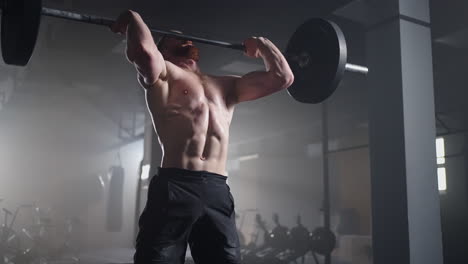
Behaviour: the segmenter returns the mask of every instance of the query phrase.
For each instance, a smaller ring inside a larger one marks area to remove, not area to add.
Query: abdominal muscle
[[[169,96],[166,105],[162,107],[151,99],[152,96],[150,92],[147,93],[147,100],[153,119],[153,123],[157,132],[163,153],[161,167],[166,168],[173,167],[196,171],[207,171],[223,175],[227,175],[226,168],[229,134],[229,127],[232,116],[232,112],[219,104],[220,100],[210,100],[196,90],[188,88],[188,93],[184,90],[181,95]],[[178,90],[175,88],[171,93]],[[201,85],[199,89],[204,89]]]

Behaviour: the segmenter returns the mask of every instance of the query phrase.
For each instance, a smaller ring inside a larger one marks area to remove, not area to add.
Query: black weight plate
[[[4,62],[7,64],[19,66],[24,66],[28,63],[34,49],[36,42],[41,18],[42,4],[41,0],[4,0],[4,4],[2,12],[1,27],[1,45]]]
[[[304,103],[319,103],[325,100],[335,91],[343,76],[347,60],[347,50],[344,35],[340,28],[334,22],[319,18],[313,18],[302,24],[295,32],[289,41],[287,47],[285,54],[289,64],[294,74],[295,78],[293,85],[288,88],[289,94],[298,101]],[[308,64],[306,59],[302,61],[302,66],[298,59],[308,57]]]
[[[310,238],[310,248],[312,251],[324,256],[329,254],[332,252],[336,245],[336,237],[333,232],[329,229],[324,227],[318,227],[312,232],[312,236]]]

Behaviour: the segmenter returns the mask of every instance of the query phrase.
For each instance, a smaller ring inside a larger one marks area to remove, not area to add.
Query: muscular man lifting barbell
[[[198,48],[190,41],[165,36],[156,47],[150,31],[140,16],[132,11],[125,11],[112,27],[113,31],[127,35],[127,47],[126,54],[129,61],[135,65],[141,86],[145,89],[147,102],[164,154],[157,175],[151,180],[147,204],[139,221],[140,229],[136,243],[135,263],[183,263],[188,242],[195,263],[240,263],[240,247],[236,229],[233,199],[226,181],[226,166],[229,131],[235,105],[244,101],[254,100],[288,88],[293,82],[294,76],[285,58],[275,45],[269,39],[252,37],[245,40],[246,55],[253,58],[262,57],[267,70],[248,73],[243,76],[215,76],[204,74],[198,66]]]
[[[127,57],[137,68],[139,81],[146,90],[148,104],[164,151],[164,157],[157,177],[151,182],[148,204],[140,220],[142,230],[138,238],[136,258],[138,262],[159,256],[163,263],[179,262],[185,251],[185,243],[189,241],[196,259],[203,262],[211,251],[210,244],[217,248],[207,262],[227,263],[219,260],[232,259],[231,263],[238,261],[238,241],[234,226],[232,197],[226,184],[225,170],[228,130],[234,107],[239,102],[256,99],[289,87],[288,92],[296,100],[303,103],[320,103],[332,95],[340,83],[346,70],[367,75],[367,67],[347,63],[347,51],[345,37],[339,26],[329,20],[318,18],[309,19],[296,29],[289,41],[284,56],[269,40],[262,38],[249,38],[242,44],[230,43],[171,32],[147,27],[139,15],[130,11],[123,13],[117,21],[103,17],[83,14],[43,7],[41,0],[0,0],[1,16],[1,51],[5,63],[18,66],[26,66],[32,55],[36,41],[42,15],[113,28],[115,32],[127,34],[128,42]],[[241,77],[227,76],[217,77],[203,74],[197,66],[198,50],[191,41],[211,45],[245,51],[249,57],[263,57],[267,71],[250,73]],[[334,241],[327,228],[314,237],[314,241]],[[151,32],[167,36],[158,49],[152,39]],[[332,242],[320,252],[329,254]],[[199,243],[203,234],[211,234],[205,237],[207,243]],[[293,73],[295,81],[292,85]]]

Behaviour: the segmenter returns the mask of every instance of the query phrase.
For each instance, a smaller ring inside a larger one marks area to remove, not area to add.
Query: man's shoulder
[[[167,71],[167,75],[171,76],[183,74],[183,69],[182,69],[178,66],[169,61],[165,61]]]

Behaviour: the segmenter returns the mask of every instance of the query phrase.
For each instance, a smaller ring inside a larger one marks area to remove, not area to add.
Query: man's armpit
[[[143,77],[139,72],[138,75],[138,81],[142,87],[146,89],[150,89],[156,82],[156,81],[152,83],[151,84],[146,82],[144,75]]]

